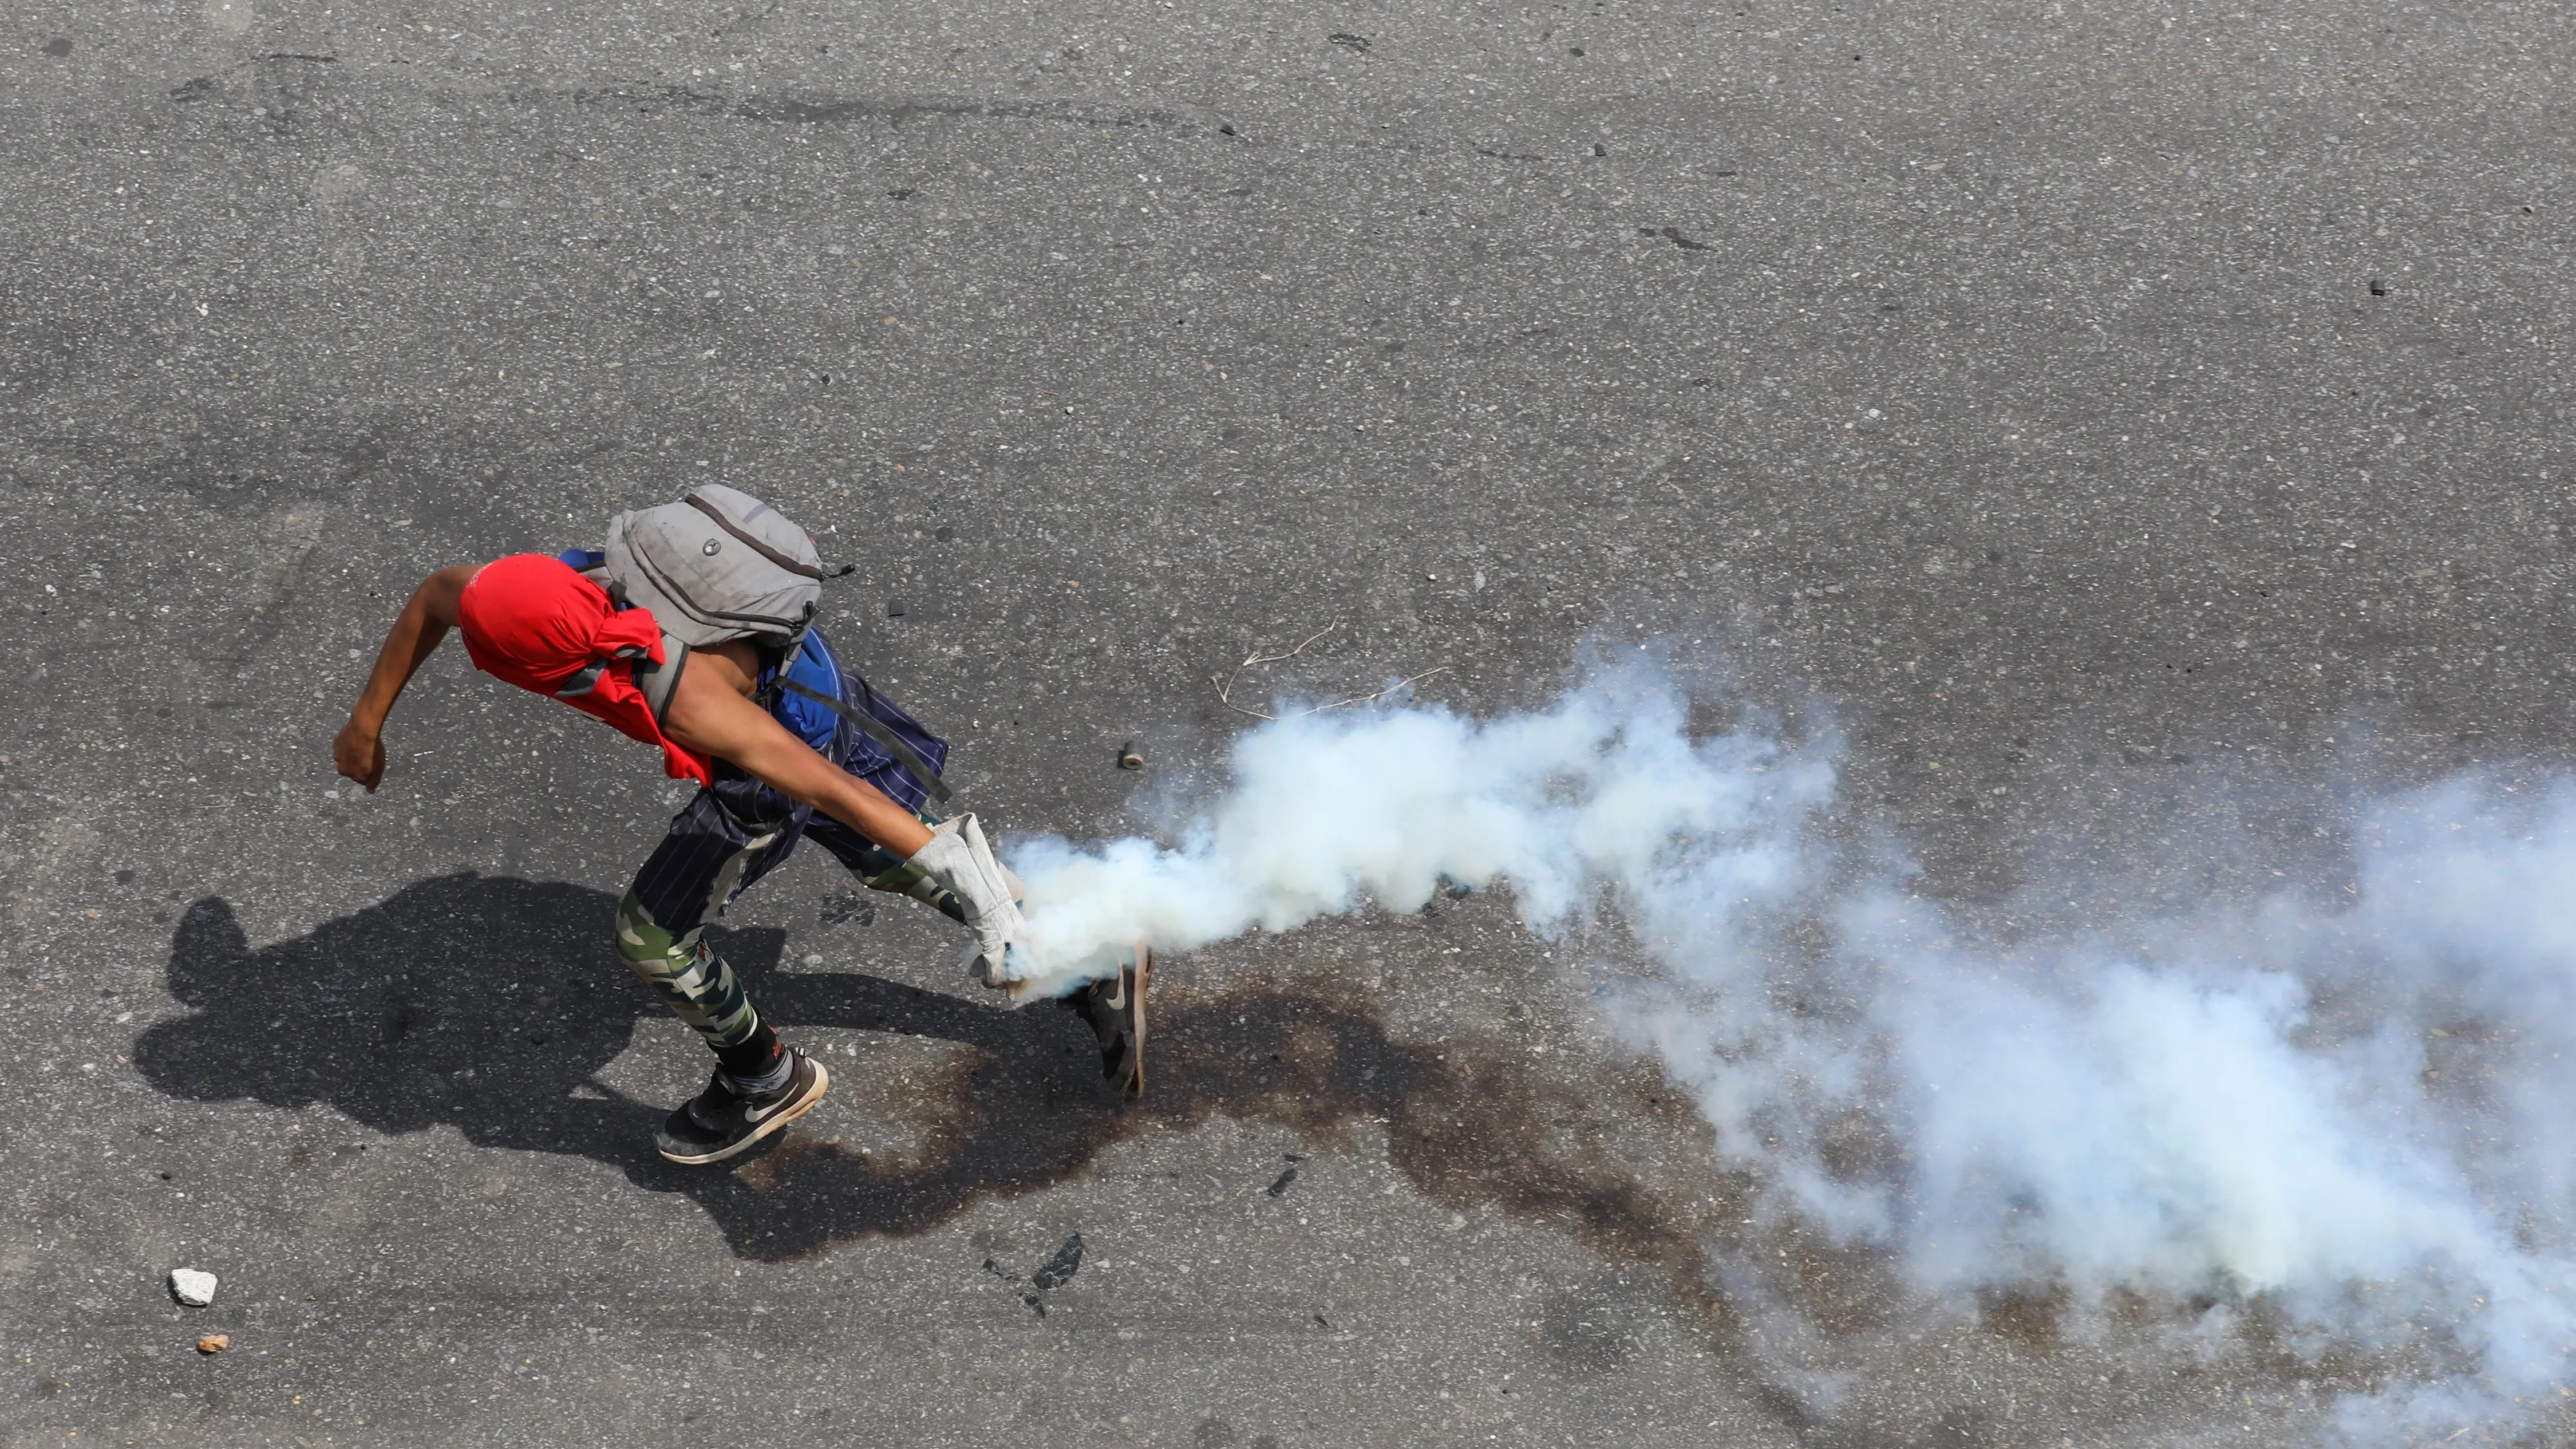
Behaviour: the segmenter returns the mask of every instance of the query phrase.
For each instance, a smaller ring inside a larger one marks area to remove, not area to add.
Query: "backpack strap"
[[[951,791],[912,747],[872,715],[786,677],[782,670],[776,681],[786,690],[823,705],[858,727],[891,755],[900,767],[943,805],[951,799]]]
[[[657,726],[665,721],[668,707],[690,653],[690,646],[666,631],[662,634],[663,662],[657,665],[647,657],[631,661],[632,679],[643,694]]]
[[[766,682],[759,684],[752,698],[762,709],[774,711],[789,670],[801,656],[812,629],[816,610],[812,603],[808,603],[793,633],[782,644],[761,651]]]

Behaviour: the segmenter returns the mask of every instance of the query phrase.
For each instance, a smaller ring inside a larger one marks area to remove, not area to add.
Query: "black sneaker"
[[[748,1095],[738,1092],[720,1067],[704,1092],[676,1110],[656,1133],[656,1146],[664,1158],[685,1165],[700,1165],[723,1160],[742,1152],[812,1108],[829,1088],[828,1070],[805,1054],[790,1048],[791,1068],[787,1083],[775,1093]]]

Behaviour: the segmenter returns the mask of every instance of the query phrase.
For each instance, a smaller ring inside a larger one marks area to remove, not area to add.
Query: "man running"
[[[823,1065],[783,1042],[703,935],[707,923],[744,889],[786,859],[800,838],[812,837],[870,887],[922,898],[975,930],[974,971],[987,985],[1006,986],[1007,949],[1025,930],[1014,900],[1016,883],[994,860],[971,813],[943,824],[930,808],[948,746],[838,662],[812,619],[824,574],[810,536],[748,494],[710,484],[678,503],[616,517],[606,551],[518,555],[429,574],[395,621],[333,751],[338,772],[374,792],[385,773],[381,728],[396,698],[452,627],[461,631],[473,665],[510,683],[560,700],[661,751],[668,776],[700,785],[618,904],[617,949],[718,1058],[707,1090],[675,1111],[655,1135],[662,1156],[695,1165],[729,1159],[815,1106],[830,1084]]]

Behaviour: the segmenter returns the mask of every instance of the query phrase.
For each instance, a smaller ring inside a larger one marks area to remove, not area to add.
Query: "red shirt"
[[[663,662],[660,627],[648,609],[617,609],[605,590],[556,557],[524,553],[499,559],[483,567],[462,591],[459,604],[460,629],[473,666],[514,685],[558,699],[637,740],[660,747],[668,777],[710,784],[713,778],[709,759],[667,738],[632,677],[632,660]]]

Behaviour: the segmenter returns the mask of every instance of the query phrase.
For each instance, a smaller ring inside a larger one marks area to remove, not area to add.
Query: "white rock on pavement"
[[[179,1268],[170,1272],[170,1286],[178,1301],[189,1306],[206,1306],[211,1303],[218,1281],[216,1275],[195,1269]]]

